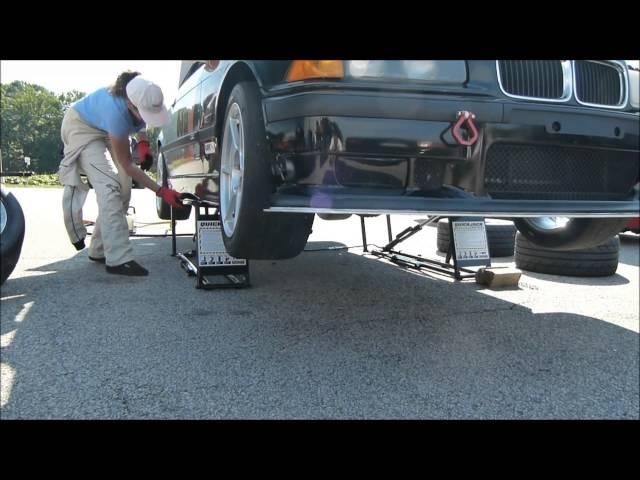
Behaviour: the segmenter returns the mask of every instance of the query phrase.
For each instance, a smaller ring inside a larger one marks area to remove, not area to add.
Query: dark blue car
[[[253,259],[291,258],[303,251],[315,214],[338,219],[353,214],[408,214],[513,218],[517,229],[533,243],[548,248],[567,250],[594,247],[619,232],[632,216],[638,215],[639,129],[637,71],[632,77],[626,61],[592,60],[457,60],[357,61],[335,60],[183,61],[178,97],[171,107],[171,121],[159,136],[158,182],[219,204],[226,248],[235,257]],[[158,198],[158,215],[169,218],[169,207]]]

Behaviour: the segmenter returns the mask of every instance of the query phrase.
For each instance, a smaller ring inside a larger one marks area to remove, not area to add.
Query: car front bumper
[[[639,119],[637,115],[589,108],[532,103],[513,103],[490,97],[446,97],[391,93],[324,91],[313,91],[266,98],[262,101],[267,137],[273,156],[273,168],[283,179],[267,211],[280,212],[348,213],[372,214],[391,213],[515,217],[538,216],[604,217],[638,216],[639,207],[637,190],[632,191],[639,178]],[[450,132],[458,111],[469,111],[475,114],[480,137],[472,147],[458,145]]]

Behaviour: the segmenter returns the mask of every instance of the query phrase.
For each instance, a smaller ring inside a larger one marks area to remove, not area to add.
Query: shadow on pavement
[[[638,333],[598,319],[562,312],[536,314],[527,308],[487,295],[475,283],[459,283],[413,274],[381,261],[346,251],[304,253],[289,261],[251,261],[252,288],[241,290],[201,291],[169,255],[170,239],[137,238],[133,240],[138,260],[150,270],[149,278],[129,278],[106,274],[103,266],[87,261],[86,250],[67,260],[40,267],[19,278],[10,278],[2,287],[2,418],[638,418]],[[309,242],[308,249],[341,246],[333,242]],[[190,239],[179,239],[179,250],[189,249]]]

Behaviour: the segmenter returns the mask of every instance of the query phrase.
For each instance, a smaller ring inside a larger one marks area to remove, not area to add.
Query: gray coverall
[[[132,180],[112,158],[109,141],[108,133],[90,126],[84,122],[78,113],[71,107],[65,114],[61,128],[61,134],[64,145],[64,157],[61,162],[59,172],[60,183],[64,185],[63,202],[64,222],[71,241],[78,248],[86,236],[87,231],[82,218],[82,210],[89,188],[81,179],[80,174],[85,174],[95,190],[99,211],[89,248],[89,256],[96,258],[106,258],[106,266],[116,266],[133,260],[133,254],[126,217],[131,195]]]

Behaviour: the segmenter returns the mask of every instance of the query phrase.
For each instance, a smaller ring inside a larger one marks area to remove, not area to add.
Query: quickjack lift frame
[[[396,251],[393,248],[410,237],[421,231],[424,226],[440,220],[443,216],[431,216],[414,226],[406,228],[393,239],[389,213],[386,218],[389,243],[378,250],[372,250],[371,254],[381,258],[385,258],[395,264],[420,271],[424,269],[451,276],[457,281],[469,278],[475,278],[475,272],[460,265],[456,254],[454,222],[464,219],[460,217],[449,217],[449,245],[445,263]],[[451,133],[457,144],[467,146],[467,156],[470,156],[470,146],[476,142],[479,136],[474,121],[476,115],[469,111],[458,111],[457,120],[451,129]],[[472,258],[462,260],[468,266],[491,266],[490,255],[486,258]],[[361,229],[363,241],[363,249],[367,253],[366,230],[364,216],[361,216]],[[486,226],[483,219],[486,252],[488,256],[488,244],[486,244]],[[476,221],[476,217],[472,219],[465,216],[464,220]],[[462,133],[463,126],[469,135]],[[453,264],[449,263],[453,258]]]
[[[475,278],[475,271],[459,266],[455,250],[453,222],[459,219],[456,217],[450,217],[448,222],[449,226],[449,236],[450,240],[445,262],[438,261],[397,251],[393,249],[394,247],[421,231],[423,227],[434,222],[438,222],[443,217],[439,216],[432,216],[420,221],[417,225],[409,227],[398,234],[395,239],[392,239],[392,233],[390,215],[386,214],[386,218],[389,243],[379,249],[370,251],[371,254],[380,258],[384,258],[400,266],[420,271],[423,269],[446,275],[453,277],[457,281],[469,278]],[[364,252],[370,252],[367,248],[365,219],[361,215],[361,230],[363,242],[363,248]],[[449,263],[453,258],[453,264]]]
[[[244,260],[244,265],[200,265],[199,249],[201,245],[199,235],[199,221],[221,222],[218,207],[214,204],[190,194],[182,194],[181,199],[183,203],[193,205],[195,212],[195,232],[193,239],[196,245],[196,249],[181,253],[177,252],[176,243],[176,221],[174,215],[173,207],[171,207],[172,256],[179,258],[181,267],[186,271],[188,275],[196,277],[196,289],[203,289],[242,288],[250,286],[249,260]],[[212,276],[224,280],[220,282],[212,281]],[[196,265],[189,259],[195,257]],[[211,208],[213,212],[209,213]]]

